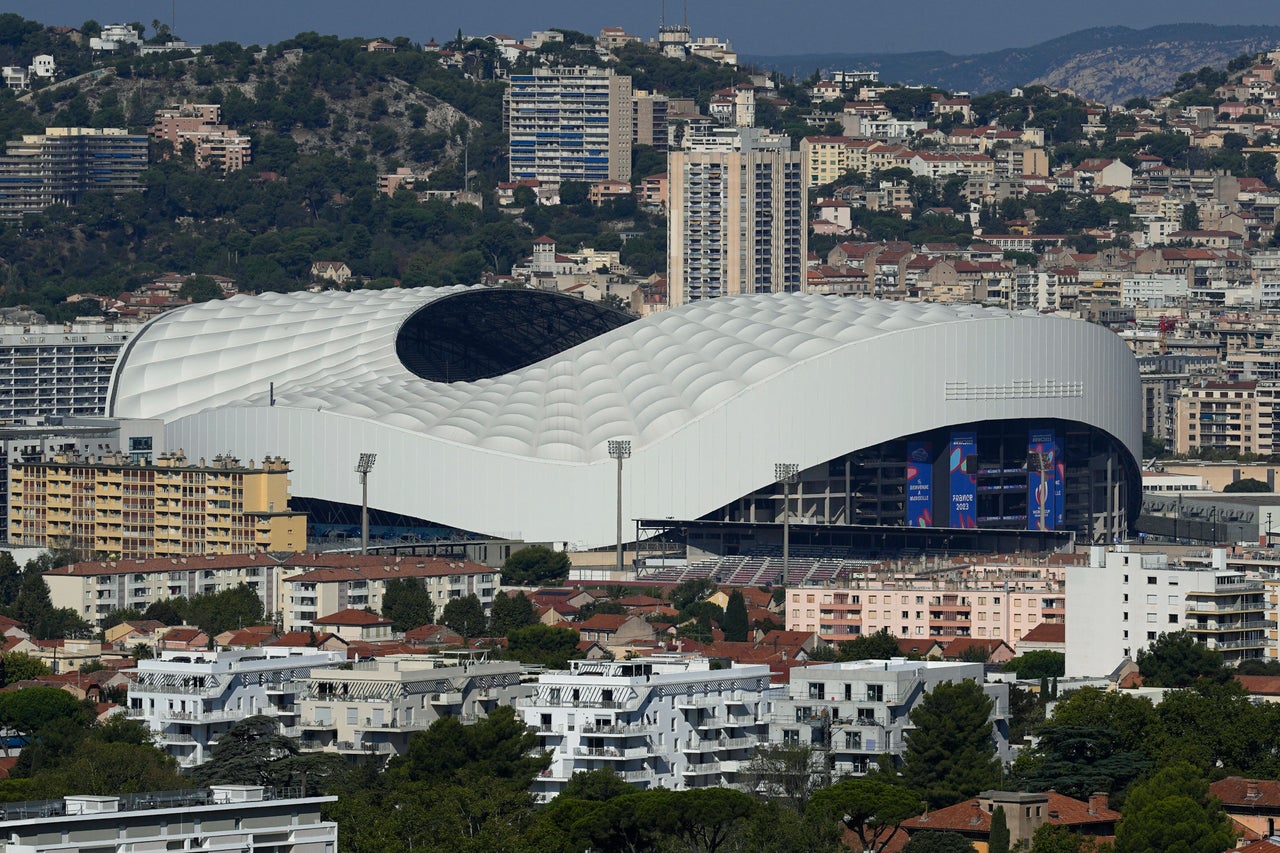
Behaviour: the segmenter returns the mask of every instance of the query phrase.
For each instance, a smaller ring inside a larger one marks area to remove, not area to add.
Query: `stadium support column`
[[[616,478],[616,567],[620,577],[623,570],[623,535],[622,531],[623,515],[623,461],[631,455],[631,440],[609,440],[608,445],[608,454],[617,461]]]
[[[782,582],[784,586],[790,585],[789,564],[789,527],[790,505],[790,485],[798,481],[798,465],[793,463],[774,463],[775,481],[783,486],[784,497],[783,506],[783,563]]]
[[[368,540],[368,499],[367,478],[374,465],[376,458],[376,453],[361,453],[354,471],[359,474],[362,488],[361,523],[361,555],[367,554]]]

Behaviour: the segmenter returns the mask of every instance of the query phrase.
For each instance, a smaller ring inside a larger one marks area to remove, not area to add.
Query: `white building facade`
[[[1263,582],[1247,578],[1243,572],[1226,568],[1226,551],[1214,549],[1211,567],[1171,564],[1166,554],[1131,552],[1122,545],[1113,550],[1092,547],[1090,565],[1067,568],[1066,677],[1107,675],[1127,658],[1133,659],[1162,634],[1185,630],[1210,648],[1220,652],[1229,665],[1250,658],[1269,657],[1276,622],[1271,619]]]
[[[129,323],[103,323],[86,321],[67,324],[32,326],[0,325],[0,421],[16,421],[54,416],[97,417],[105,413],[111,374],[120,351],[142,325]]]
[[[575,773],[608,768],[638,788],[684,789],[733,785],[750,760],[753,749],[767,738],[766,718],[771,698],[780,692],[771,686],[768,665],[735,665],[713,670],[711,660],[691,655],[661,655],[626,661],[571,661],[571,671],[542,674],[532,696],[517,705],[527,724],[538,732],[541,746],[552,754],[552,764],[534,783],[534,796],[544,803],[558,795]]]
[[[867,774],[885,754],[900,757],[905,750],[905,735],[912,727],[909,716],[918,703],[939,684],[964,681],[984,682],[983,664],[897,659],[818,664],[793,669],[785,695],[775,700],[768,727],[770,744],[807,744],[827,757],[827,770],[833,779]],[[983,684],[984,693],[992,700],[992,740],[1002,761],[1011,759],[1008,737],[1009,703],[1007,684]]]
[[[333,752],[349,756],[376,755],[384,757],[406,753],[411,736],[444,717],[455,717],[465,724],[478,721],[500,705],[515,705],[517,698],[532,692],[520,682],[521,664],[513,661],[490,660],[482,653],[462,653],[458,655],[393,655],[355,664],[349,669],[314,670],[300,687],[301,734],[303,751]]]
[[[255,714],[277,718],[285,735],[299,735],[295,694],[300,682],[318,668],[335,667],[345,661],[344,654],[307,648],[263,646],[252,650],[195,652],[189,651],[162,652],[160,659],[139,661],[136,681],[129,689],[128,716],[143,721],[154,732],[157,745],[175,758],[182,768],[191,768],[208,760],[216,740],[236,723]]]

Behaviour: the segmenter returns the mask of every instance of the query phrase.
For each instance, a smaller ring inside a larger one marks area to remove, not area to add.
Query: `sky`
[[[963,54],[1026,46],[1091,26],[1118,25],[1142,28],[1158,24],[1191,22],[1280,25],[1279,0],[1234,0],[1227,4],[1185,0],[851,0],[666,0],[666,20],[679,23],[686,1],[692,34],[728,37],[740,54],[764,55],[845,52],[855,53],[942,50]],[[467,3],[436,0],[228,0],[196,3],[185,0],[7,0],[4,10],[47,23],[76,26],[90,18],[104,23],[175,19],[175,32],[194,44],[231,40],[246,44],[269,44],[308,30],[343,36],[406,36],[415,41],[451,39],[459,29],[470,36],[499,32],[520,38],[535,30],[562,27],[595,34],[602,26],[620,26],[646,39],[655,35],[663,0],[473,0]]]

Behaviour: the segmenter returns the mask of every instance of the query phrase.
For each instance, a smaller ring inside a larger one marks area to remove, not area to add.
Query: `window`
[[[1151,594],[1147,596],[1147,603],[1154,606],[1157,602],[1157,595]]]
[[[1147,631],[1147,639],[1150,641],[1154,641],[1157,637],[1157,633],[1154,631]]]
[[[867,701],[884,702],[884,686],[880,684],[868,684],[866,687],[866,697]]]
[[[1153,585],[1157,583],[1157,576],[1147,576],[1147,585]]]
[[[909,611],[905,610],[901,611],[901,618],[906,619],[910,618],[909,617]]]
[[[1152,623],[1156,622],[1156,614],[1152,613],[1146,613],[1146,620],[1148,623]]]
[[[1168,595],[1168,604],[1176,606],[1179,602],[1179,595]]]
[[[358,721],[358,707],[351,706],[346,709],[346,719],[347,725],[356,725]]]
[[[799,744],[799,731],[791,729],[783,729],[783,742],[786,744]]]
[[[1168,614],[1168,622],[1171,624],[1178,624],[1179,619],[1177,614]]]
[[[809,698],[813,699],[824,700],[825,698],[825,685],[821,682],[809,682]]]

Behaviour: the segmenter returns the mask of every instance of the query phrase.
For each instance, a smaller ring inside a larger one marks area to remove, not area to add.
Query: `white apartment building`
[[[596,182],[609,179],[629,181],[634,123],[631,78],[608,69],[575,67],[550,69],[536,68],[529,73],[511,75],[503,103],[504,128],[509,132],[509,180],[514,181],[532,179],[555,184],[564,181]]]
[[[1126,275],[1121,284],[1121,298],[1123,307],[1144,307],[1158,309],[1163,309],[1186,303],[1189,293],[1189,285],[1186,276],[1153,273],[1147,274],[1139,274]]]
[[[181,767],[190,768],[207,761],[218,738],[239,721],[254,715],[265,715],[278,719],[286,736],[299,734],[295,695],[299,682],[317,669],[336,666],[345,662],[344,654],[307,648],[263,646],[255,649],[236,651],[163,651],[159,659],[139,661],[136,671],[136,681],[129,689],[128,716],[144,721],[155,735],[157,745],[175,758]]]
[[[1126,658],[1133,658],[1161,634],[1186,630],[1210,648],[1221,652],[1228,663],[1270,656],[1276,623],[1270,616],[1263,582],[1248,579],[1242,571],[1227,568],[1225,550],[1214,549],[1210,567],[1171,564],[1166,554],[1130,552],[1124,545],[1111,550],[1092,547],[1089,565],[1067,568],[1066,677],[1108,675]]]
[[[0,325],[0,421],[16,421],[54,416],[98,417],[105,414],[109,381],[119,352],[141,326],[133,323],[104,323],[84,318],[72,323],[34,326]]]
[[[923,697],[940,684],[968,680],[983,684],[984,668],[981,663],[893,660],[873,660],[820,664],[793,668],[785,694],[775,699],[768,726],[770,744],[808,744],[826,756],[826,769],[834,779],[867,774],[885,754],[901,757],[905,749],[904,734],[912,728],[909,715]],[[993,702],[991,717],[993,742],[1002,761],[1011,758],[1008,739],[1009,701],[1007,684],[984,684],[983,691]]]
[[[677,306],[696,300],[749,293],[800,292],[807,281],[807,203],[803,156],[791,148],[789,136],[769,134],[758,128],[726,128],[685,136],[684,147],[668,154],[669,195],[668,244],[670,305]]]
[[[699,656],[671,654],[624,661],[571,661],[571,670],[541,675],[532,696],[517,703],[527,725],[537,730],[542,748],[552,753],[552,765],[534,782],[533,793],[543,803],[555,797],[575,773],[610,768],[635,787],[681,789],[732,785],[751,758],[752,749],[766,739],[769,702],[779,691],[771,685],[768,665],[733,665],[713,670],[711,660]]]
[[[0,819],[0,848],[15,853],[88,853],[134,853],[145,850],[218,851],[272,851],[276,853],[337,853],[337,823],[322,820],[321,806],[337,801],[335,796],[306,797],[300,789],[234,785],[215,785],[205,789],[133,793],[114,796],[77,795],[57,800],[6,803]]]
[[[444,717],[456,717],[464,723],[473,723],[501,705],[515,705],[518,698],[530,694],[531,688],[520,683],[521,665],[516,661],[490,660],[482,651],[439,655],[392,655],[354,664],[350,669],[313,670],[300,687],[299,704],[303,750],[333,752],[351,756],[406,754],[411,736]]]

